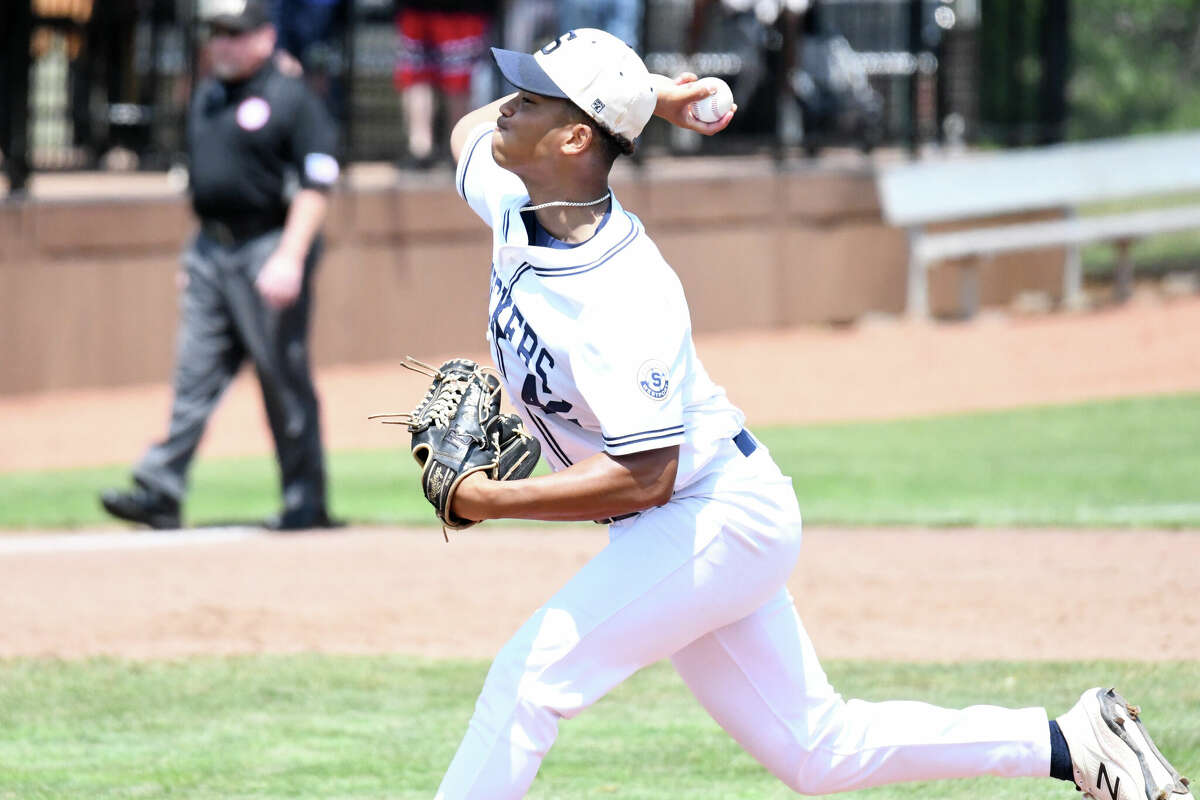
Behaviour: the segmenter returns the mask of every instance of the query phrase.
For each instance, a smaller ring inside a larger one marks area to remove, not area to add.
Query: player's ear
[[[596,131],[590,125],[580,122],[576,122],[570,125],[567,136],[562,145],[563,153],[570,155],[578,155],[586,152],[593,142]]]

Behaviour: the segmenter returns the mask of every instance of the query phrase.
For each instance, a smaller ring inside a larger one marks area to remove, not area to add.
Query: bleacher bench
[[[914,317],[929,316],[928,271],[940,263],[958,261],[966,267],[962,313],[968,317],[978,309],[977,260],[1008,252],[1066,247],[1061,302],[1071,308],[1082,299],[1081,246],[1095,242],[1114,242],[1117,247],[1116,295],[1122,299],[1131,293],[1133,267],[1129,249],[1133,241],[1159,234],[1200,229],[1200,205],[1194,203],[1081,217],[1079,207],[1114,201],[1134,201],[1200,193],[1200,132],[1150,135],[916,162],[882,169],[877,180],[885,221],[906,229],[910,241],[905,312]],[[1004,214],[1059,211],[1063,218],[990,226],[981,224]],[[947,223],[966,224],[964,229],[930,233],[928,226]]]

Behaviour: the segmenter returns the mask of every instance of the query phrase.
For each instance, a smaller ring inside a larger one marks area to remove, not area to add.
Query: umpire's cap
[[[232,31],[241,33],[256,29],[271,22],[271,18],[266,4],[263,0],[200,0],[199,15],[202,22],[213,28]]]

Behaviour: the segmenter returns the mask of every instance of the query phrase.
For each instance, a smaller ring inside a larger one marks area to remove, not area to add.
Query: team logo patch
[[[638,373],[638,384],[641,391],[653,400],[661,401],[666,398],[670,390],[670,378],[669,369],[664,362],[657,360],[649,360],[642,365]]]
[[[271,110],[270,106],[262,97],[249,97],[238,106],[236,117],[238,125],[245,130],[254,131],[263,127],[270,118]]]
[[[592,107],[595,112],[599,114],[604,111],[605,105],[601,99],[597,98],[592,101]]]

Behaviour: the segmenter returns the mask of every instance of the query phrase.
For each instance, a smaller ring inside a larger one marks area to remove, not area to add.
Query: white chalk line
[[[269,535],[266,530],[256,527],[235,526],[229,527],[194,529],[120,532],[85,532],[64,534],[0,536],[0,557],[14,555],[45,553],[87,552],[120,550],[132,550],[234,542]]]

